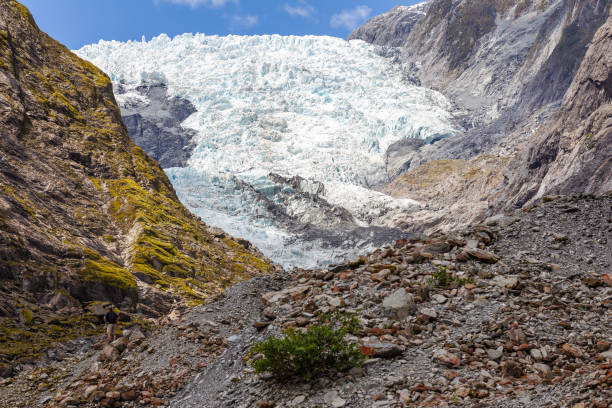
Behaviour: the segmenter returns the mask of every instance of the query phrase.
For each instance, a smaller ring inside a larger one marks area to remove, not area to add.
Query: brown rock
[[[388,358],[392,358],[401,355],[405,349],[403,347],[393,343],[383,342],[385,343],[369,343],[361,346],[360,349],[362,354],[366,356],[373,357]]]
[[[126,337],[119,337],[119,338],[111,343],[111,347],[112,346],[117,349],[118,352],[121,353],[126,349],[129,342],[128,338]]]
[[[520,378],[523,374],[523,369],[520,364],[513,360],[507,360],[503,365],[503,372],[505,376],[509,376],[517,378]]]
[[[599,352],[603,352],[608,350],[610,347],[610,343],[609,341],[601,340],[596,343],[596,348]]]
[[[120,353],[119,352],[116,348],[109,344],[108,344],[103,347],[102,354],[105,358],[106,359],[110,361],[116,361],[119,357]]]
[[[305,297],[306,293],[310,290],[310,286],[306,285],[301,285],[297,286],[291,287],[290,288],[275,292],[271,292],[267,293],[262,296],[262,302],[265,304],[269,304],[284,303],[290,300],[298,300]]]
[[[121,393],[121,400],[124,401],[133,401],[137,399],[138,397],[138,395],[136,391],[134,390],[129,390]]]
[[[443,349],[438,349],[433,353],[433,357],[434,361],[449,367],[459,367],[461,364],[461,358],[458,356]]]
[[[465,247],[463,251],[465,253],[470,257],[487,263],[494,263],[498,262],[500,258],[496,255],[488,251],[476,248],[469,248]]]
[[[104,397],[105,399],[105,392],[100,390],[93,392],[92,396],[91,394],[91,399],[96,402],[101,401]]]
[[[582,356],[582,352],[578,346],[572,345],[566,343],[561,346],[560,351],[562,354],[573,357],[580,357]]]
[[[120,397],[120,392],[116,391],[110,391],[105,394],[105,396],[106,398],[112,400],[118,400]]]
[[[552,377],[552,373],[551,368],[547,364],[541,363],[536,363],[533,365],[535,369],[542,378],[549,379]]]

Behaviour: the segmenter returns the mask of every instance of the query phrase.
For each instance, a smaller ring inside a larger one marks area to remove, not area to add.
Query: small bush
[[[334,313],[327,313],[321,314],[318,318],[321,323],[327,323],[332,324],[335,322],[338,326],[344,330],[349,334],[356,334],[361,327],[361,323],[357,316],[351,313],[335,311]]]
[[[438,271],[433,273],[431,278],[427,279],[427,285],[436,288],[446,288],[454,282],[460,285],[467,283],[472,283],[475,281],[471,278],[458,278],[450,273],[448,272],[448,268],[441,266]]]
[[[248,352],[249,364],[254,368],[256,373],[270,372],[277,377],[287,377],[298,376],[307,381],[329,370],[345,371],[360,364],[364,358],[357,346],[346,341],[344,337],[352,328],[343,323],[339,329],[328,323],[312,325],[303,332],[292,327],[285,330],[283,338],[271,337],[263,341],[255,343]]]

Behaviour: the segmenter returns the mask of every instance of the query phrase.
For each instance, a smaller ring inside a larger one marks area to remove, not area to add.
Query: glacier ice
[[[146,103],[146,98],[137,91],[140,85],[166,84],[169,95],[188,99],[198,110],[183,122],[182,126],[196,131],[195,147],[187,167],[165,169],[184,204],[210,224],[252,241],[268,255],[285,266],[309,267],[320,261],[334,261],[370,248],[383,241],[365,238],[375,234],[390,238],[384,227],[385,217],[395,212],[409,210],[418,204],[410,200],[395,200],[370,188],[389,181],[385,166],[385,150],[393,143],[404,138],[437,139],[455,134],[449,101],[440,93],[404,82],[400,69],[378,54],[375,47],[358,40],[348,42],[338,38],[310,36],[209,36],[202,34],[185,34],[171,38],[164,34],[147,41],[104,41],[84,47],[75,52],[103,69],[113,81],[118,102],[122,108]],[[274,181],[270,173],[289,178],[296,176],[323,183],[324,189],[316,194]],[[347,235],[339,231],[360,231]],[[336,221],[329,214],[338,214]],[[312,229],[307,234],[304,225]]]

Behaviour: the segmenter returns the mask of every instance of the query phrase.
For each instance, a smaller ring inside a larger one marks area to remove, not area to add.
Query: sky
[[[125,41],[130,40],[141,40],[143,35],[148,40],[162,33],[172,36],[188,32],[212,35],[244,35],[267,34],[296,35],[327,35],[346,38],[352,30],[374,16],[385,12],[397,5],[417,4],[420,0],[206,0],[18,0],[29,8],[41,29],[71,49],[78,49],[84,45],[97,42],[101,39]]]

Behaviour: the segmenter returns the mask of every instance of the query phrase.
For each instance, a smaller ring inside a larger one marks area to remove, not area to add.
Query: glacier
[[[311,267],[353,256],[402,236],[401,232],[387,226],[390,216],[419,207],[416,201],[394,199],[376,191],[376,187],[389,182],[384,155],[390,145],[404,138],[418,138],[430,142],[451,136],[459,130],[453,121],[452,106],[441,93],[410,84],[400,68],[382,56],[376,47],[359,40],[347,41],[335,37],[266,35],[260,36],[211,36],[203,34],[184,34],[171,38],[164,33],[148,41],[103,41],[83,47],[75,52],[104,70],[112,80],[117,101],[122,109],[133,109],[150,103],[139,87],[163,85],[171,96],[188,100],[197,109],[180,126],[195,131],[193,151],[185,166],[165,169],[182,202],[207,223],[253,242],[268,256],[286,267]]]

